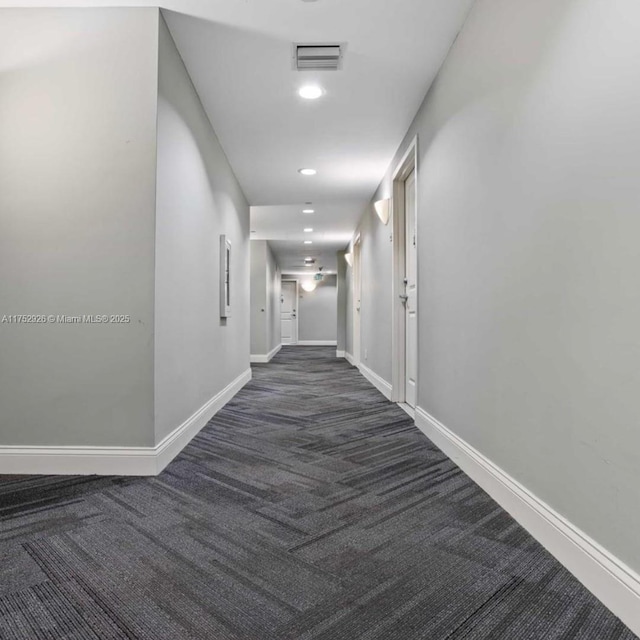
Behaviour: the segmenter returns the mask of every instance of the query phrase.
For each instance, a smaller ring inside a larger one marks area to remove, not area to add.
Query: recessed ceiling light
[[[313,232],[313,228],[304,228],[304,232],[307,233]]]
[[[305,209],[301,212],[303,212],[303,214],[312,214],[316,211],[313,209]]]
[[[298,93],[300,97],[310,100],[315,100],[322,96],[324,92],[322,88],[316,85],[305,85],[299,89]]]
[[[316,175],[317,171],[315,169],[307,168],[302,168],[298,170],[299,173],[305,176],[311,176]]]
[[[310,240],[306,240],[305,239],[304,244],[312,244],[312,241]]]

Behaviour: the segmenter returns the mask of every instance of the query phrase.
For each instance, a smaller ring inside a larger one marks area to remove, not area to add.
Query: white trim
[[[392,389],[391,384],[389,383],[373,371],[360,362],[359,368],[362,375],[374,386],[388,399],[391,399]]]
[[[0,469],[2,474],[20,475],[24,474],[55,475],[101,475],[154,476],[159,474],[166,466],[207,423],[251,378],[251,370],[248,369],[210,400],[154,447],[50,446],[0,446]]]
[[[640,575],[586,534],[499,467],[421,408],[416,409],[416,426],[494,499],[570,571],[588,589],[599,599],[636,634],[640,636]]]
[[[396,165],[396,167],[392,175],[392,180],[404,180],[410,172],[409,166],[415,169],[417,165],[417,157],[418,135],[416,134],[406,148],[405,152],[402,157]]]
[[[361,362],[362,350],[362,326],[361,311],[362,289],[362,249],[361,232],[358,230],[352,245],[352,257],[353,265],[351,271],[351,275],[352,333],[352,338],[353,356],[356,366]]]
[[[270,362],[273,357],[281,350],[283,344],[281,344],[272,349],[267,355],[253,354],[250,355],[250,363],[266,363]]]
[[[166,437],[155,447],[156,463],[156,474],[160,473],[200,431],[218,411],[224,407],[252,378],[252,372],[249,368],[213,397],[184,422]]]
[[[301,340],[297,342],[297,346],[337,346],[337,340]]]
[[[350,364],[355,367],[356,365],[355,359],[352,354],[349,353],[345,351],[345,358],[349,363]]]
[[[418,174],[418,136],[416,135],[408,145],[402,158],[396,165],[392,175],[392,200],[391,204],[392,214],[392,289],[391,293],[392,327],[392,400],[396,402],[404,402],[406,398],[406,326],[406,315],[405,306],[400,299],[400,295],[405,293],[405,252],[406,248],[405,231],[405,181],[411,171],[415,171],[416,191],[416,207],[420,207],[417,196],[419,172]],[[416,292],[416,304],[418,304],[418,292]],[[418,224],[418,215],[416,221],[416,235]]]
[[[346,356],[346,352],[343,350],[337,350],[336,353],[336,357],[339,358],[345,358]]]
[[[400,408],[406,413],[413,419],[415,420],[415,409],[409,405],[403,402],[401,403],[397,403],[398,407]]]
[[[129,447],[33,446],[1,446],[0,451],[0,469],[2,474],[19,475],[102,475],[151,476],[156,475],[156,455],[153,447]]]

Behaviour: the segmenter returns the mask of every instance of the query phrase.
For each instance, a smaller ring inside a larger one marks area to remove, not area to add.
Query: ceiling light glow
[[[313,228],[304,228],[304,232],[307,233],[313,232]]]
[[[306,281],[301,284],[301,285],[304,291],[309,292],[311,292],[315,290],[317,285],[314,281]]]
[[[317,171],[315,169],[307,168],[302,168],[298,170],[299,173],[305,176],[311,176],[316,175]]]
[[[311,214],[315,213],[315,210],[313,209],[304,209],[302,212],[305,214]]]
[[[304,244],[312,244],[312,241],[310,240],[306,240],[305,239]]]
[[[316,85],[305,85],[299,89],[298,93],[300,97],[310,100],[314,100],[320,98],[324,92],[322,88]]]

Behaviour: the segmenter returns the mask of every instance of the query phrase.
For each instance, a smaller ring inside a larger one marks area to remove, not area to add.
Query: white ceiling
[[[299,271],[305,256],[317,257],[316,267],[322,266],[335,272],[337,267],[336,252],[346,246],[350,240],[359,217],[362,212],[362,203],[357,201],[338,203],[328,203],[310,206],[301,205],[260,206],[251,208],[251,239],[268,240],[283,272]],[[314,214],[302,214],[303,209],[314,209]],[[312,245],[305,245],[304,240],[312,240]],[[304,228],[312,228],[313,232],[304,232]]]
[[[327,241],[302,248],[301,245],[286,241],[276,240],[268,242],[278,258],[278,262],[282,273],[291,274],[316,273],[321,266],[325,273],[337,273],[337,252],[345,247],[345,242]],[[304,257],[316,258],[316,262],[311,266],[304,266]]]
[[[319,0],[311,3],[300,0],[210,0],[205,19],[194,18],[189,11],[165,11],[166,20],[230,161],[252,205],[298,204],[304,201],[370,199],[460,27],[471,4],[471,0]],[[347,48],[341,71],[294,71],[291,58],[293,42],[347,42]],[[327,94],[317,101],[305,101],[297,96],[297,88],[306,83],[319,83]],[[297,169],[310,166],[318,170],[318,175],[309,179],[298,174]]]
[[[283,271],[295,269],[312,248],[327,269],[336,269],[335,251],[347,245],[367,204],[375,191],[464,20],[473,0],[320,0],[311,3],[298,0],[233,0],[215,3],[206,20],[176,12],[165,11],[166,20],[227,155],[251,204],[252,237],[269,240]],[[347,42],[346,51],[340,71],[295,71],[292,64],[292,43]],[[320,84],[326,95],[315,101],[301,100],[296,91],[304,84]],[[303,177],[296,171],[304,166],[318,170],[317,176]],[[308,200],[315,211],[312,220],[301,212]],[[301,232],[306,225],[314,228],[312,235]],[[301,243],[307,238],[314,240],[311,248]]]
[[[301,228],[307,221],[300,212],[305,201],[312,201],[316,212],[313,225],[322,235],[313,238],[315,247],[346,245],[364,208],[374,192],[464,20],[474,0],[162,0],[165,18],[223,147],[251,205],[254,237],[291,242],[277,245],[279,258],[300,241]],[[293,42],[347,42],[347,47],[341,71],[293,71],[291,58]],[[158,0],[0,0],[0,6],[158,6]],[[304,101],[295,93],[302,84],[319,83],[327,92],[319,101]],[[318,175],[305,178],[296,172],[301,167],[316,168]]]

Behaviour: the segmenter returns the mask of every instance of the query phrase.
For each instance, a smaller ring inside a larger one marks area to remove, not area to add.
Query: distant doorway
[[[298,343],[298,315],[297,311],[298,291],[298,283],[295,279],[282,281],[281,294],[281,341],[283,345],[293,345]]]

